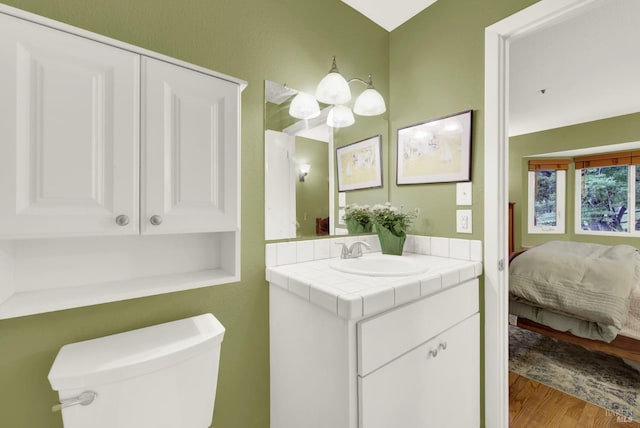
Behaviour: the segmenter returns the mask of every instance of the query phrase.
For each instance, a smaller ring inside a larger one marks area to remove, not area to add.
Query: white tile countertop
[[[353,237],[268,244],[266,253],[267,261],[266,277],[267,281],[288,291],[345,319],[356,319],[374,314],[409,302],[472,279],[482,274],[481,241],[413,236],[408,237],[403,257],[429,266],[426,271],[415,275],[379,277],[346,273],[334,269],[329,265],[338,258],[340,246],[334,244],[340,242],[350,243],[360,239],[372,245],[372,251],[364,254],[364,258],[379,254],[376,235]]]

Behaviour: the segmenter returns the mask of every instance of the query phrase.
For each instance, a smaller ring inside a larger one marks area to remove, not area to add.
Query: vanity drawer
[[[358,323],[357,328],[358,350],[358,375],[364,376],[381,366],[427,341],[443,331],[451,327],[479,311],[479,284],[477,278],[445,290],[439,293],[365,320]]]

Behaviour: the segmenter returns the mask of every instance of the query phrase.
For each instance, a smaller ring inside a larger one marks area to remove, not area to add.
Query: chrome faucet
[[[357,241],[348,246],[343,243],[335,243],[342,246],[341,253],[341,259],[357,258],[363,256],[362,249],[363,246],[370,250],[371,246],[366,242],[362,241]]]

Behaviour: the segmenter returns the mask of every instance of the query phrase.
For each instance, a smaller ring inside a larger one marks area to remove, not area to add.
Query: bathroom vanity
[[[343,261],[335,257],[269,266],[267,262],[267,277],[270,287],[271,428],[309,427],[361,428],[394,427],[477,427],[480,423],[479,293],[477,276],[481,274],[482,264],[467,253],[467,259],[408,253],[399,258],[414,265],[422,265],[426,268],[418,273],[384,275],[386,260],[377,253],[366,253],[362,259],[373,258],[378,267],[373,276],[363,273],[351,273],[339,268]],[[315,241],[313,254],[318,254],[318,246],[333,245],[335,240]],[[449,240],[457,246],[465,240]],[[477,246],[480,241],[465,241]],[[396,256],[386,256],[393,263]]]

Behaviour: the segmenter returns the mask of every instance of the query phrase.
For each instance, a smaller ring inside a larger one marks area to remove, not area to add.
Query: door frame
[[[485,29],[485,77],[484,188],[485,192],[484,203],[484,285],[485,409],[485,426],[492,428],[509,428],[508,398],[508,230],[507,218],[508,200],[509,143],[508,139],[509,103],[509,41],[538,29],[542,26],[587,6],[598,0],[542,0],[533,5],[490,26]]]

